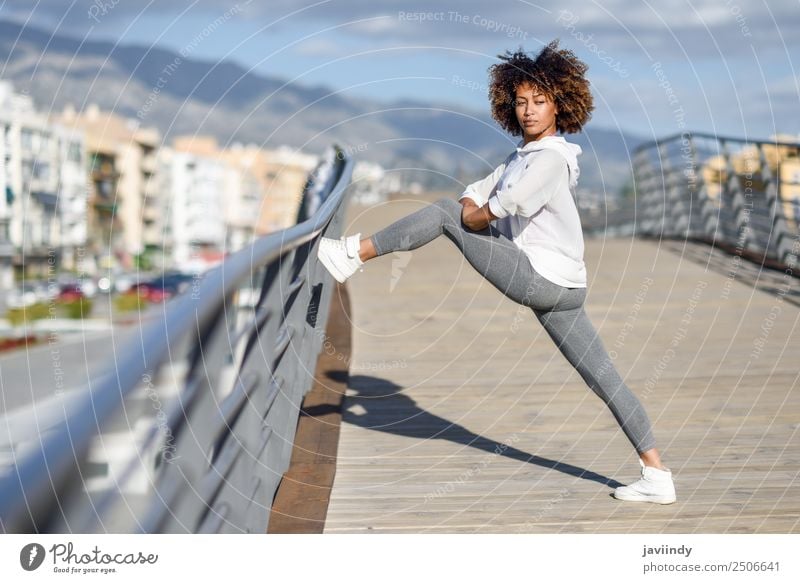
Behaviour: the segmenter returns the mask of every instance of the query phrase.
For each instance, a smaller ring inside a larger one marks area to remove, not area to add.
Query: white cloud
[[[323,57],[328,58],[341,56],[347,53],[342,45],[328,39],[310,38],[296,45],[295,50],[296,54],[306,57]]]

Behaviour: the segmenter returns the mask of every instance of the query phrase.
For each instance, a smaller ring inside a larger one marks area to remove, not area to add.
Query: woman
[[[578,133],[589,119],[594,105],[585,72],[589,68],[569,50],[559,48],[555,39],[533,59],[520,50],[512,54],[509,50],[489,69],[492,116],[509,134],[522,137],[516,148],[489,176],[468,186],[457,201],[444,198],[397,221],[363,240],[360,233],[337,240],[322,238],[317,256],[338,282],[344,282],[372,258],[389,253],[416,249],[443,234],[452,241],[476,270],[513,301],[530,308],[560,350],[596,394],[607,404],[639,456],[641,480],[614,490],[615,499],[669,504],[676,500],[671,471],[662,464],[645,410],[619,375],[584,309],[587,287],[582,228],[574,198],[579,172],[577,157],[582,150],[556,133]]]

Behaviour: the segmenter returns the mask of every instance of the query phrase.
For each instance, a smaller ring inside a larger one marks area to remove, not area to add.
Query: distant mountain
[[[194,133],[214,135],[223,145],[234,141],[253,142],[269,148],[284,144],[319,153],[334,141],[351,150],[356,158],[375,161],[429,187],[457,191],[461,184],[485,175],[510,152],[517,140],[502,132],[485,111],[476,112],[456,106],[405,99],[389,103],[336,94],[330,87],[308,86],[251,72],[231,61],[206,62],[156,47],[118,45],[108,42],[87,42],[12,22],[0,21],[0,57],[5,62],[0,76],[13,82],[16,89],[32,95],[40,111],[60,111],[68,103],[80,109],[91,103],[159,128],[166,143],[175,135]],[[582,146],[580,189],[616,193],[630,178],[629,150],[643,141],[615,130],[590,127],[581,135],[567,137]]]

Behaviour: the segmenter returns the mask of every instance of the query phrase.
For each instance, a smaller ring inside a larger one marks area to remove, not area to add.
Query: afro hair
[[[498,55],[500,61],[489,68],[489,94],[492,116],[504,130],[515,136],[523,134],[513,104],[519,85],[530,84],[537,88],[555,102],[558,109],[556,120],[557,130],[562,133],[578,133],[589,120],[594,106],[589,83],[585,76],[588,66],[576,57],[572,51],[558,48],[559,39],[555,39],[544,47],[534,59],[528,56],[521,48],[515,52],[507,51],[502,55]]]

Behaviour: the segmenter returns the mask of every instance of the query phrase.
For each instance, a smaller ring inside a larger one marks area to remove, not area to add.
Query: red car
[[[85,297],[80,284],[66,284],[62,285],[56,298],[59,301],[74,301]]]
[[[188,274],[168,272],[146,281],[135,284],[128,291],[128,293],[137,293],[141,295],[149,301],[154,303],[163,302],[181,293],[190,286],[193,276]]]
[[[148,301],[156,303],[166,301],[171,296],[168,292],[162,288],[150,285],[150,282],[141,282],[131,286],[125,293],[128,294],[138,294]]]

